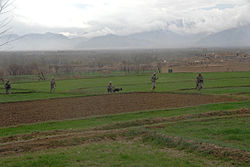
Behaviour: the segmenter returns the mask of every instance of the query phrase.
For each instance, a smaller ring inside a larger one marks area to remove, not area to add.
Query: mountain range
[[[250,47],[250,25],[247,25],[239,27],[230,29],[215,33],[209,34],[204,33],[196,34],[179,34],[166,30],[162,30],[145,32],[122,36],[110,34],[103,36],[95,37],[90,39],[83,37],[73,38],[69,38],[63,35],[48,32],[44,34],[38,34],[34,33],[21,36],[14,34],[5,35],[0,38],[0,45],[6,42],[8,43],[0,47],[1,50],[71,50],[94,49],[116,49],[123,48],[121,49],[130,48],[176,48],[199,47]]]

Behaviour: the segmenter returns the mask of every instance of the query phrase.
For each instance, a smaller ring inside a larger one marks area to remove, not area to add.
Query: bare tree
[[[10,5],[11,5],[11,1],[9,0],[0,0],[0,37],[1,41],[0,43],[0,47],[10,42],[12,40],[4,39],[3,40],[2,38],[4,34],[6,34],[11,28],[9,27],[10,21],[11,23],[11,18],[9,14],[10,10],[11,10]]]

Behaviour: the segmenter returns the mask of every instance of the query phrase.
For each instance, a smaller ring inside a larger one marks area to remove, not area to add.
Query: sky
[[[51,32],[63,34],[70,37],[78,37],[82,36],[90,38],[97,36],[102,36],[108,34],[125,35],[142,32],[150,31],[167,30],[182,34],[213,33],[240,26],[250,24],[250,0],[13,0],[11,12],[11,32],[16,34],[39,33]]]

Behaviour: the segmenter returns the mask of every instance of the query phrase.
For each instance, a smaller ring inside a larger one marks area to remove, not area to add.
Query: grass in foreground
[[[159,149],[158,147],[154,147],[137,142],[130,141],[130,142],[122,141],[124,142],[108,142],[74,147],[52,150],[47,151],[43,153],[30,153],[19,156],[15,156],[0,158],[0,166],[11,167],[23,166],[28,167],[65,167],[63,166],[72,167],[84,166],[109,167],[171,167],[175,166],[188,167],[196,167],[209,166],[213,167],[218,166],[230,166],[230,164],[226,162],[218,160],[214,160],[204,157],[189,153],[179,151],[172,149]]]
[[[209,143],[214,143],[214,144],[228,147],[235,148],[247,151],[250,151],[250,117],[244,117],[226,118],[222,118],[215,117],[217,118],[212,118],[199,120],[182,121],[167,125],[161,132],[161,133],[173,136],[177,136],[198,141]]]

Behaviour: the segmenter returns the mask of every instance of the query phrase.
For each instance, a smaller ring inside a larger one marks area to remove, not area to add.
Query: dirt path
[[[0,104],[0,127],[16,125],[20,124],[41,122],[45,121],[54,120],[60,120],[78,118],[91,116],[98,115],[103,115],[137,111],[170,108],[190,106],[196,106],[194,105],[213,103],[235,101],[237,100],[230,97],[224,96],[207,95],[193,94],[180,94],[158,93],[132,93],[130,94],[119,94],[99,96],[94,96],[74,98],[55,99],[34,101],[26,102],[21,102]]]

